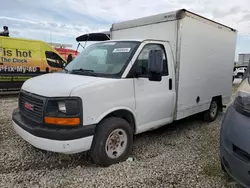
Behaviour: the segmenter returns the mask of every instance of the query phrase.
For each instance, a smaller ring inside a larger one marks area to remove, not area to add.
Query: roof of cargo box
[[[209,19],[202,16],[189,11],[185,9],[179,9],[179,10],[155,15],[131,20],[115,23],[112,26],[111,31],[119,30],[136,27],[140,26],[154,24],[169,21],[179,20],[182,19],[189,14],[190,15],[192,15],[197,16],[206,20],[214,23],[231,30],[231,31],[236,32],[236,29],[235,29]]]

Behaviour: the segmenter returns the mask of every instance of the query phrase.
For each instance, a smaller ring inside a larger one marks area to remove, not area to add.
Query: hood
[[[59,73],[49,73],[29,79],[23,84],[22,89],[29,92],[39,95],[49,97],[60,97],[70,96],[71,91],[75,88],[84,85],[105,79],[105,78],[86,76],[82,75],[78,75]]]

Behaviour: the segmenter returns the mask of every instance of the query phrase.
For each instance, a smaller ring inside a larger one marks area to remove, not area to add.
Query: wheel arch
[[[220,95],[218,96],[216,96],[212,97],[212,98],[211,102],[214,101],[216,101],[219,106],[218,106],[220,111],[223,111],[223,107],[222,96]],[[211,104],[211,103],[210,103],[210,104]]]
[[[112,109],[106,112],[99,118],[98,123],[99,123],[105,119],[111,117],[118,117],[123,119],[127,121],[131,126],[134,134],[136,133],[137,129],[136,117],[134,112],[129,108],[125,107],[122,107],[118,108]]]

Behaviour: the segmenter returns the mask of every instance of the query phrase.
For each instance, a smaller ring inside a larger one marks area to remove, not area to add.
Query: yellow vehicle
[[[52,46],[45,42],[36,40],[31,40],[16,38],[0,36],[0,94],[5,93],[10,93],[19,91],[24,81],[32,77],[47,73],[60,71],[66,63],[66,61]]]

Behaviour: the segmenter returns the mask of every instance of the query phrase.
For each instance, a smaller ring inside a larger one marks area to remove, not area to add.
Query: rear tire
[[[111,165],[117,163],[121,162],[127,159],[132,147],[133,141],[133,131],[131,126],[130,126],[128,122],[123,119],[115,117],[112,117],[105,119],[97,126],[95,136],[94,134],[94,139],[90,150],[90,154],[92,159],[94,163],[100,166],[106,167]]]
[[[210,108],[206,111],[204,113],[204,120],[208,122],[212,122],[217,118],[219,111],[219,105],[217,101],[216,100],[212,100],[211,105],[210,103]]]

